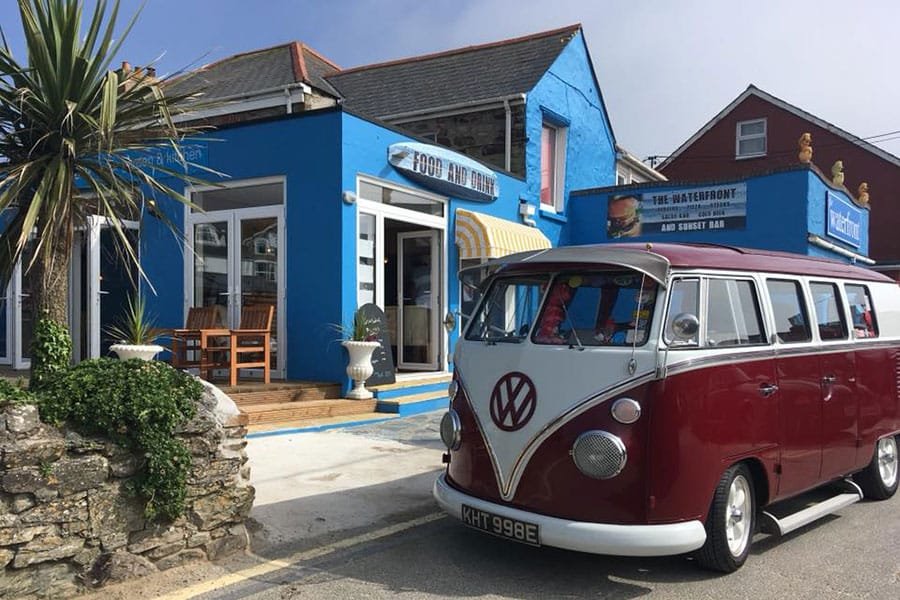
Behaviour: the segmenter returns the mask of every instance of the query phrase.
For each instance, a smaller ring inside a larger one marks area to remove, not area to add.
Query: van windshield
[[[527,337],[536,318],[544,292],[549,284],[550,274],[501,277],[494,281],[485,299],[474,316],[466,336],[466,340],[480,340],[488,342],[518,343]]]
[[[650,324],[657,297],[657,284],[652,280],[632,271],[619,272],[589,273],[568,273],[558,275],[554,280],[533,334],[533,342],[537,344],[584,346],[623,346],[642,345],[647,342]]]

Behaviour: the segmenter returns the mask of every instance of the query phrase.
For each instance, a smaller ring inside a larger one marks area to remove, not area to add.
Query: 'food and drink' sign
[[[499,182],[495,173],[476,161],[465,156],[439,147],[421,143],[412,142],[392,144],[387,151],[390,164],[407,176],[438,192],[460,198],[488,202],[492,201],[499,196]]]

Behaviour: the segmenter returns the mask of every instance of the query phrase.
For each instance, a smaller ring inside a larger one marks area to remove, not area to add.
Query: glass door
[[[138,281],[135,265],[117,249],[117,234],[112,230],[104,217],[92,216],[87,219],[87,227],[81,235],[76,236],[76,248],[73,252],[73,261],[77,261],[70,272],[70,309],[73,325],[73,342],[77,343],[75,355],[79,358],[94,358],[110,355],[109,346],[120,340],[111,340],[106,332],[123,314]],[[138,246],[138,223],[133,221],[122,221],[126,233],[134,247]]]
[[[226,328],[241,328],[240,318],[242,307],[254,305],[270,305],[274,307],[271,349],[271,371],[273,376],[283,377],[283,349],[278,346],[283,320],[283,286],[279,245],[281,234],[281,207],[242,209],[192,216],[191,238],[194,258],[191,282],[193,306],[218,306],[220,313],[220,321]]]
[[[26,254],[14,270],[5,303],[9,305],[6,311],[8,320],[6,327],[8,331],[6,349],[9,364],[15,369],[26,369],[30,367],[31,348],[35,323],[35,309],[33,293],[33,277],[31,273],[23,273],[22,261],[30,260],[30,243],[26,250]]]
[[[398,317],[398,367],[402,369],[419,370],[437,370],[439,361],[440,326],[439,322],[440,296],[440,232],[433,230],[398,233]]]
[[[12,292],[12,285],[8,284],[2,291],[3,294],[0,298],[0,365],[10,365],[11,361],[10,344],[11,346],[10,307],[10,302],[8,301]]]
[[[278,218],[274,216],[259,217],[245,216],[236,213],[235,231],[240,231],[239,279],[232,322],[239,323],[241,310],[245,306],[267,305],[275,308],[272,326],[272,341],[270,351],[270,368],[273,372],[280,370],[278,352],[279,275],[278,271],[279,257],[278,249],[279,245]]]
[[[233,312],[232,291],[234,286],[233,273],[229,266],[232,260],[230,239],[231,219],[219,217],[208,220],[195,221],[192,232],[194,257],[192,282],[193,306],[216,306],[219,314],[219,322],[228,327],[232,326],[231,316]]]

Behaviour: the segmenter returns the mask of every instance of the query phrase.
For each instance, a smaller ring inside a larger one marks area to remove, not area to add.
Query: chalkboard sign
[[[396,380],[388,328],[385,314],[377,305],[371,303],[361,306],[359,311],[366,319],[377,322],[378,334],[374,341],[379,343],[372,356],[372,363],[374,370],[373,375],[366,381],[366,385],[393,384]]]

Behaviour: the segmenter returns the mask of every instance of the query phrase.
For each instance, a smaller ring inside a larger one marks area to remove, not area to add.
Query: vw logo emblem
[[[537,396],[535,386],[529,377],[520,372],[512,372],[505,375],[498,380],[493,389],[490,400],[490,411],[493,422],[501,430],[510,432],[519,430],[529,422],[535,411]]]

